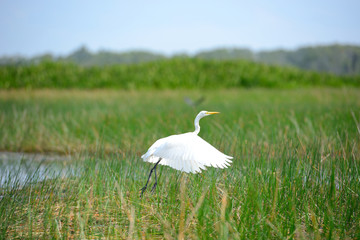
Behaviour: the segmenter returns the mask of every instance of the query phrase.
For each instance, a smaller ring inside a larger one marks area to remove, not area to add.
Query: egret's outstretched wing
[[[190,172],[194,173],[199,172],[209,166],[220,168],[225,168],[230,165],[232,157],[224,154],[219,151],[196,134],[192,133],[184,133],[186,134],[174,135],[160,139],[156,141],[142,157],[144,161],[156,163],[161,158],[160,164],[169,166],[175,169],[189,173]]]

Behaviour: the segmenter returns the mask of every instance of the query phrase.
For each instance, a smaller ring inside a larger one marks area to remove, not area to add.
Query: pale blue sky
[[[146,1],[142,0],[124,1],[106,0],[102,1],[84,0],[63,0],[59,1],[43,0],[0,0],[0,56],[7,55],[15,55],[32,56],[49,52],[58,55],[66,55],[82,45],[87,46],[91,51],[106,50],[120,51],[135,50],[148,50],[165,54],[184,53],[192,54],[200,51],[220,47],[245,47],[254,50],[265,50],[278,48],[293,49],[300,46],[340,43],[349,44],[360,44],[360,0],[312,0],[292,1],[286,0],[210,1],[194,0],[170,1],[158,0]]]

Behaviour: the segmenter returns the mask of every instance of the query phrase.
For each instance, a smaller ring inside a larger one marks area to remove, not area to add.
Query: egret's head
[[[213,114],[217,114],[220,112],[213,112],[205,111],[201,111],[196,117],[194,121],[195,126],[195,130],[194,133],[197,134],[200,132],[200,127],[199,123],[200,119],[206,116],[208,116]]]
[[[199,119],[200,118],[214,114],[218,114],[220,112],[213,112],[205,111],[201,111],[198,115]]]

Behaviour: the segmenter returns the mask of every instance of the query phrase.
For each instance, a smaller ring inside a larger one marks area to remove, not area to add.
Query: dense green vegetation
[[[79,170],[75,176],[65,178],[60,176],[53,179],[36,183],[37,173],[32,176],[25,187],[5,186],[0,190],[0,237],[5,239],[74,238],[88,239],[105,238],[230,239],[360,239],[360,233],[360,161],[360,89],[335,89],[319,88],[286,90],[270,89],[195,90],[139,91],[97,90],[93,91],[73,90],[9,90],[0,92],[0,149],[16,151],[50,151],[78,153],[82,156],[73,163]],[[227,154],[234,156],[232,167],[223,170],[210,168],[200,174],[184,174],[165,166],[158,167],[159,183],[156,193],[146,192],[143,198],[139,198],[139,190],[145,183],[151,164],[142,162],[140,157],[156,139],[172,134],[193,130],[193,118],[202,109],[220,111],[219,115],[208,117],[202,120],[200,136]],[[205,96],[204,102],[199,106],[189,106],[184,101],[184,96],[194,99]],[[16,181],[17,175],[13,174],[11,178]]]
[[[99,67],[95,66],[91,67],[83,67],[78,65],[67,63],[47,61],[34,65],[12,66],[0,66],[0,88],[4,89],[25,88],[84,88],[88,89],[101,88],[134,89],[194,89],[199,88],[204,89],[250,87],[259,87],[272,88],[276,87],[285,88],[292,88],[302,86],[329,86],[333,87],[346,86],[360,86],[360,76],[340,76],[303,71],[292,68],[288,68],[272,66],[244,61],[221,61],[181,58],[174,58],[174,59],[131,65],[119,65]]]

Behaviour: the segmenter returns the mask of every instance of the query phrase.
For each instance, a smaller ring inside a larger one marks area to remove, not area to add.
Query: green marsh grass
[[[81,159],[73,163],[80,173],[29,184],[24,187],[3,186],[1,190],[0,211],[0,238],[54,238],[109,239],[114,238],[127,239],[210,239],[360,239],[360,163],[360,93],[358,89],[315,89],[279,90],[253,89],[249,90],[165,91],[133,91],[97,90],[93,91],[25,90],[2,91],[0,95],[0,146],[1,150],[40,152],[51,152],[79,154]],[[210,168],[200,174],[184,174],[165,166],[158,166],[159,183],[155,193],[145,192],[143,198],[139,198],[140,188],[145,184],[151,165],[141,161],[140,157],[156,139],[172,134],[193,131],[193,120],[197,113],[202,109],[221,112],[221,114],[202,119],[200,136],[220,150],[235,157],[231,167],[223,170]],[[204,96],[206,101],[199,106],[193,107],[186,105],[183,99],[187,96],[194,99]]]

